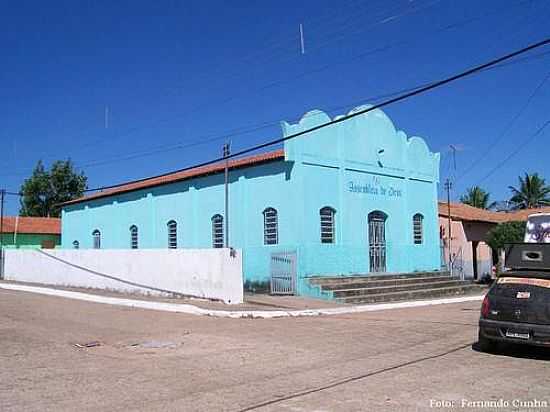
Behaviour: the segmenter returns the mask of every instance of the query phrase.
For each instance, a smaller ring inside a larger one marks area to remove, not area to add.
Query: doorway
[[[373,211],[368,216],[369,255],[370,267],[370,272],[386,272],[386,250],[385,227],[387,216],[386,214],[380,211]]]

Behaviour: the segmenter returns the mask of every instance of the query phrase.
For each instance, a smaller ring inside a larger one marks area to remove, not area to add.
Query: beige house
[[[535,209],[528,209],[511,212],[495,212],[477,208],[461,203],[450,203],[450,209],[452,238],[449,242],[449,215],[447,203],[439,201],[439,218],[442,258],[442,262],[449,268],[449,257],[453,262],[453,274],[457,276],[463,276],[470,279],[479,280],[486,274],[491,274],[493,265],[497,264],[498,258],[497,253],[485,243],[488,231],[499,223],[513,221],[526,221],[528,216],[534,213],[550,213],[550,207]],[[449,254],[449,243],[451,250]]]

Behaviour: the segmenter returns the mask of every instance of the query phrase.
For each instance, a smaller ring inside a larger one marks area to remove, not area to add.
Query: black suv
[[[494,351],[498,342],[509,342],[545,346],[550,346],[550,244],[523,243],[506,245],[506,266],[512,268],[498,277],[483,300],[479,325],[479,335],[478,346],[483,351]]]

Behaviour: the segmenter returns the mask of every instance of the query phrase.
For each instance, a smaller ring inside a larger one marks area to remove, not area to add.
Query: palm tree
[[[546,206],[550,206],[550,187],[546,185],[544,178],[539,177],[538,173],[531,174],[525,173],[525,177],[523,178],[519,175],[519,189],[509,185],[509,188],[513,195],[510,200],[513,209],[519,209],[536,208]]]
[[[474,186],[466,190],[466,194],[462,195],[460,199],[461,203],[467,204],[474,207],[484,209],[488,209],[492,207],[496,202],[489,203],[490,194],[483,189],[478,186]]]

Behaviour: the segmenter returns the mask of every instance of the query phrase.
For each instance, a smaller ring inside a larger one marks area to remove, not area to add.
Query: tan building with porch
[[[487,274],[491,274],[493,265],[497,263],[498,255],[486,243],[487,233],[499,223],[514,221],[526,221],[528,216],[535,213],[550,213],[550,207],[535,209],[528,209],[509,212],[495,212],[477,208],[461,203],[450,203],[451,227],[451,252],[449,255],[449,236],[448,203],[439,201],[439,219],[442,257],[442,261],[448,267],[449,256],[453,256],[453,271],[455,275],[476,280],[480,279]]]

